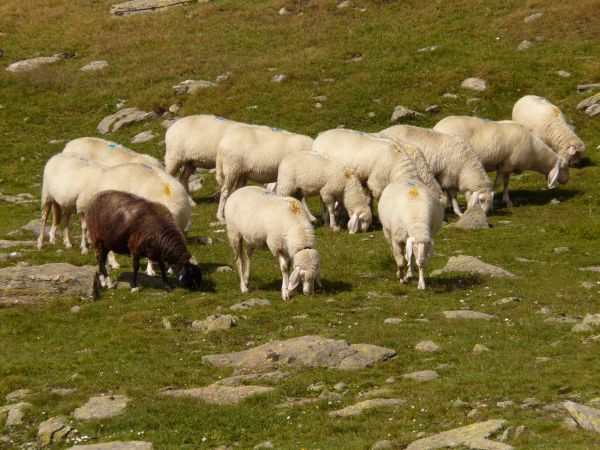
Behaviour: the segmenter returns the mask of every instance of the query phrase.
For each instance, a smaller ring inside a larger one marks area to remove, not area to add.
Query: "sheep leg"
[[[314,225],[317,223],[317,219],[312,214],[307,203],[306,197],[304,196],[302,196],[302,200],[301,200],[304,207],[311,223]]]
[[[88,254],[88,250],[86,241],[87,233],[87,226],[84,215],[83,213],[80,214],[81,226],[81,253],[82,255],[86,255]]]
[[[406,263],[406,260],[404,254],[403,244],[396,240],[391,240],[391,244],[393,255],[395,259],[397,267],[397,271],[396,274],[398,278],[402,283],[406,283],[407,280],[403,277]]]
[[[448,192],[452,204],[453,210],[457,216],[462,216],[462,213],[459,206],[457,199],[457,193],[455,190],[451,190]]]
[[[244,258],[244,254],[243,241],[241,235],[230,237],[230,243],[232,248],[234,252],[234,257],[238,271],[240,280],[240,289],[242,293],[248,293],[248,288],[244,274],[244,268],[247,263],[245,262]],[[249,269],[249,263],[248,265],[248,271]]]
[[[69,232],[69,225],[70,217],[72,214],[72,209],[68,209],[63,212],[62,222],[63,232],[63,243],[65,247],[69,249],[73,247],[72,246],[70,239]]]
[[[180,181],[184,187],[187,193],[188,191],[189,194],[189,179],[191,175],[195,172],[196,168],[191,163],[188,163],[184,164],[182,172],[180,176]]]
[[[321,207],[322,211],[322,217],[324,226],[329,226],[330,220],[329,212],[322,198],[320,198]]]
[[[507,206],[508,207],[512,207],[514,206],[512,202],[509,197],[508,191],[508,187],[510,175],[510,173],[508,173],[503,175],[503,200]]]
[[[337,225],[335,217],[335,201],[332,201],[327,203],[328,215],[329,213],[330,221],[329,219],[331,229],[336,232],[340,231],[341,228]]]
[[[289,260],[282,255],[279,255],[278,257],[283,278],[281,291],[283,300],[289,300],[290,294],[288,290],[289,278]]]
[[[131,285],[131,292],[138,292],[139,290],[138,286],[137,285],[137,280],[140,264],[140,259],[138,255],[132,254],[131,257],[132,259],[133,273]]]
[[[62,210],[59,204],[55,202],[52,204],[53,216],[53,220],[51,228],[49,234],[49,242],[55,245],[56,241],[56,233],[58,226],[62,219]]]
[[[100,250],[96,252],[99,265],[99,271],[101,276],[100,279],[101,286],[110,289],[112,289],[113,286],[107,271],[106,268],[106,263],[108,252],[108,250],[102,245]]]
[[[46,222],[49,215],[52,204],[48,203],[44,205],[41,220],[40,228],[40,232],[37,243],[37,249],[39,250],[42,248]]]
[[[110,268],[115,269],[119,269],[120,267],[120,265],[116,259],[114,252],[110,251],[108,254],[108,264]]]
[[[425,289],[424,271],[424,267],[422,266],[417,264],[419,272],[419,279],[417,288],[420,289]]]
[[[226,176],[222,185],[221,190],[217,214],[217,220],[220,222],[225,222],[224,211],[225,204],[231,192],[233,192],[236,188],[236,186],[240,181],[234,178],[235,177]]]
[[[167,274],[164,262],[163,261],[159,259],[158,263],[161,271],[161,275],[162,279],[166,286],[167,291],[169,292],[173,290],[173,287],[169,281],[167,277]]]
[[[251,259],[253,252],[254,248],[246,246],[243,251],[245,251],[244,260],[243,270],[243,274],[246,286],[250,285],[249,284],[250,268]]]

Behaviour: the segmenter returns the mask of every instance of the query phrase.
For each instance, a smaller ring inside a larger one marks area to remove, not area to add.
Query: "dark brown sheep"
[[[172,287],[165,272],[165,262],[170,264],[179,286],[192,290],[198,290],[201,282],[201,271],[195,259],[187,249],[184,238],[168,209],[159,203],[151,202],[132,194],[111,190],[100,192],[92,198],[85,211],[88,231],[98,259],[101,285],[111,289],[112,285],[106,269],[106,261],[109,250],[121,254],[131,254],[133,266],[132,291],[137,291],[137,277],[140,257],[145,257],[158,262],[163,279],[169,291]]]

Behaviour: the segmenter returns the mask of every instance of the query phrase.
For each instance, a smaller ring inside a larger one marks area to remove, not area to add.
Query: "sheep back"
[[[68,142],[63,150],[63,153],[74,153],[109,166],[131,163],[139,163],[162,169],[162,164],[155,158],[149,155],[137,153],[119,144],[104,139],[93,137],[81,137]]]

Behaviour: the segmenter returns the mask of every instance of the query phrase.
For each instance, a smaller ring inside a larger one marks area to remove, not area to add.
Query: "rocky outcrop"
[[[132,1],[127,1],[117,4],[111,6],[110,11],[110,15],[121,16],[137,13],[141,13],[157,11],[174,6],[192,2],[195,0],[130,0]]]
[[[97,129],[101,134],[107,134],[112,131],[115,132],[124,126],[127,125],[140,122],[149,119],[156,118],[157,114],[154,112],[146,112],[134,107],[119,110],[117,112],[106,117],[98,124]]]
[[[515,448],[509,445],[487,439],[491,435],[501,429],[505,424],[505,420],[489,420],[484,422],[480,422],[454,429],[431,436],[420,439],[410,444],[405,450],[426,450],[449,447],[463,446],[473,449],[496,450],[510,450]]]

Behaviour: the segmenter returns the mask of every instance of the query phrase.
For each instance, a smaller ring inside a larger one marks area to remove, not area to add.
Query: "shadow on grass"
[[[217,272],[217,269],[221,267],[229,267],[233,270],[231,271],[235,271],[237,270],[230,265],[232,264],[222,263],[200,263],[200,267],[203,273],[213,273]],[[229,270],[226,271],[229,272]],[[237,271],[236,274],[237,276]]]
[[[540,206],[544,206],[549,204],[551,200],[558,198],[562,203],[582,193],[580,190],[559,188],[558,189],[548,190],[510,190],[509,193],[511,199],[516,206],[527,206],[531,205]],[[496,213],[498,212],[496,208],[504,209],[506,207],[501,200],[501,194],[497,197],[500,202],[494,205]]]
[[[485,283],[482,278],[473,275],[463,274],[460,275],[440,275],[433,277],[428,277],[426,281],[427,285],[427,288],[439,293],[444,293],[471,288]]]
[[[137,281],[140,288],[152,288],[167,291],[167,287],[163,282],[159,272],[156,276],[150,276],[143,272],[139,272]],[[125,287],[126,289],[130,288],[133,275],[133,272],[122,272],[117,280],[121,288]],[[203,276],[200,292],[216,292],[215,283],[211,280]],[[178,287],[176,282],[172,276],[168,276],[171,285],[176,289],[184,289],[179,287]]]
[[[323,288],[316,293],[331,295],[352,290],[352,284],[343,281],[335,280],[328,280],[322,279]],[[269,282],[255,285],[256,289],[265,290],[280,290],[282,281],[281,279],[277,280],[273,280]],[[301,287],[297,287],[296,291],[301,292]]]

